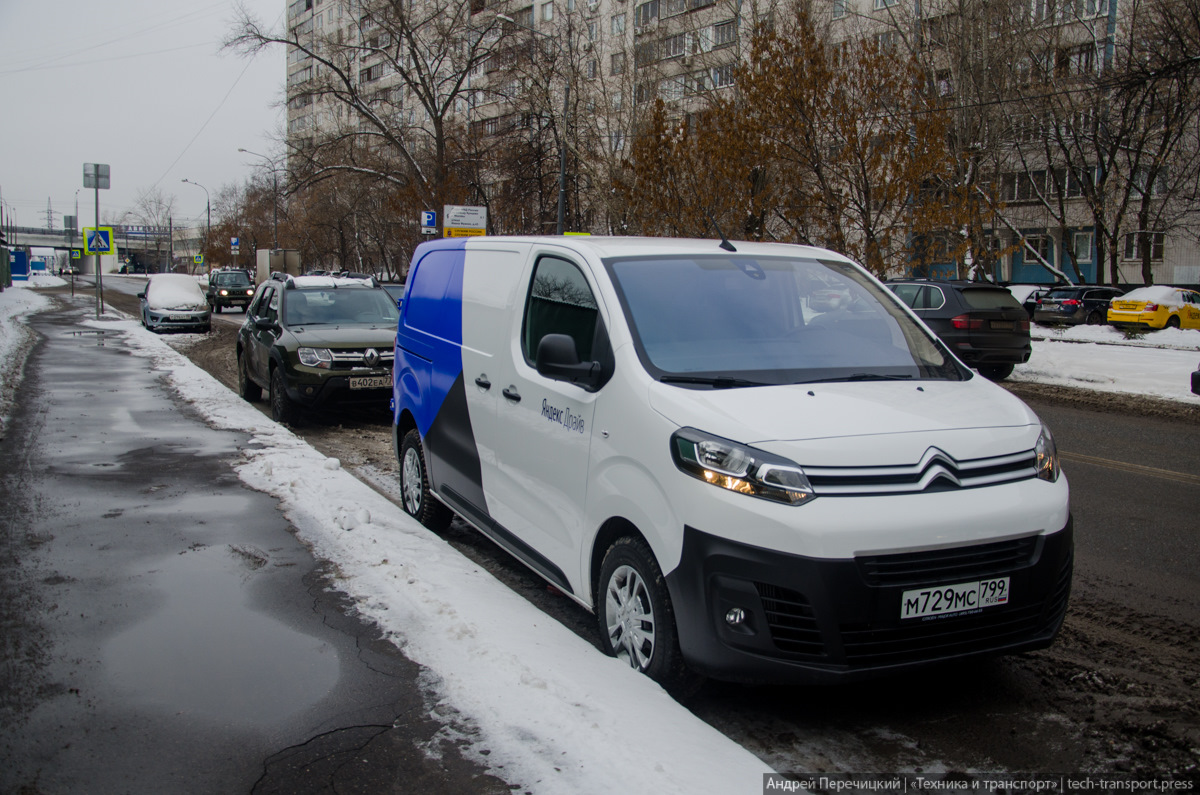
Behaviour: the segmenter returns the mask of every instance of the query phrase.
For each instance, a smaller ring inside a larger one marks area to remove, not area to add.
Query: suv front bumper
[[[1058,532],[947,550],[842,559],[819,559],[787,554],[741,544],[686,527],[681,562],[666,578],[674,608],[682,654],[693,669],[714,678],[735,681],[806,683],[844,682],[898,671],[938,661],[1043,648],[1054,640],[1066,611],[1073,569],[1073,530],[1071,518]],[[929,586],[945,586],[1008,576],[1011,597],[1007,604],[934,617],[900,619],[902,593]],[[746,618],[739,624],[729,624],[726,615],[739,608]],[[932,563],[938,575],[925,574]]]

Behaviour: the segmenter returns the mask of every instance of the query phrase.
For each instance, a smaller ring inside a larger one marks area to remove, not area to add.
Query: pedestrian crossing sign
[[[113,237],[112,227],[84,228],[84,250],[87,255],[107,255],[116,254]]]

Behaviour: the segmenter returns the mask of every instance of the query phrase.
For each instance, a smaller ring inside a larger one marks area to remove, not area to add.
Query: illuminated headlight
[[[228,296],[230,292],[226,289],[221,289],[218,293],[222,296]]]
[[[330,369],[332,364],[332,355],[328,349],[323,349],[303,347],[298,349],[299,361],[306,366]]]
[[[1054,482],[1058,479],[1060,472],[1059,460],[1056,445],[1049,429],[1043,424],[1041,433],[1035,447],[1037,477],[1050,482]]]
[[[787,459],[690,428],[684,428],[673,434],[671,440],[672,455],[677,467],[683,472],[715,486],[767,500],[793,505],[803,504],[815,498],[811,485],[800,467]]]
[[[244,292],[247,296],[251,296],[255,293],[253,289],[248,289]]]

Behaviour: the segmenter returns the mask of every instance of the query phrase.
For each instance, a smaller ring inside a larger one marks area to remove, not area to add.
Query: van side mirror
[[[536,353],[535,366],[538,373],[554,380],[565,381],[582,387],[587,391],[595,391],[601,383],[601,367],[599,362],[580,362],[574,339],[570,335],[560,334],[547,334],[539,342]]]

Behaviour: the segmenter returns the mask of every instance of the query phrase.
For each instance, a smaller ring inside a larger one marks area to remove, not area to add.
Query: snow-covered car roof
[[[1034,291],[1051,289],[1054,285],[1040,284],[1014,284],[1008,286],[1009,291],[1011,292],[1018,302],[1024,302]]]
[[[1149,302],[1171,306],[1179,306],[1183,304],[1182,294],[1186,291],[1167,285],[1152,285],[1145,287],[1138,288],[1127,293],[1120,298],[1121,301],[1140,301]]]
[[[374,288],[375,284],[369,279],[318,275],[292,276],[291,281],[294,287],[302,289],[306,288],[353,287],[361,287]]]
[[[146,292],[147,305],[150,309],[181,310],[199,309],[207,306],[207,299],[199,284],[194,277],[183,274],[154,274],[149,276]]]

